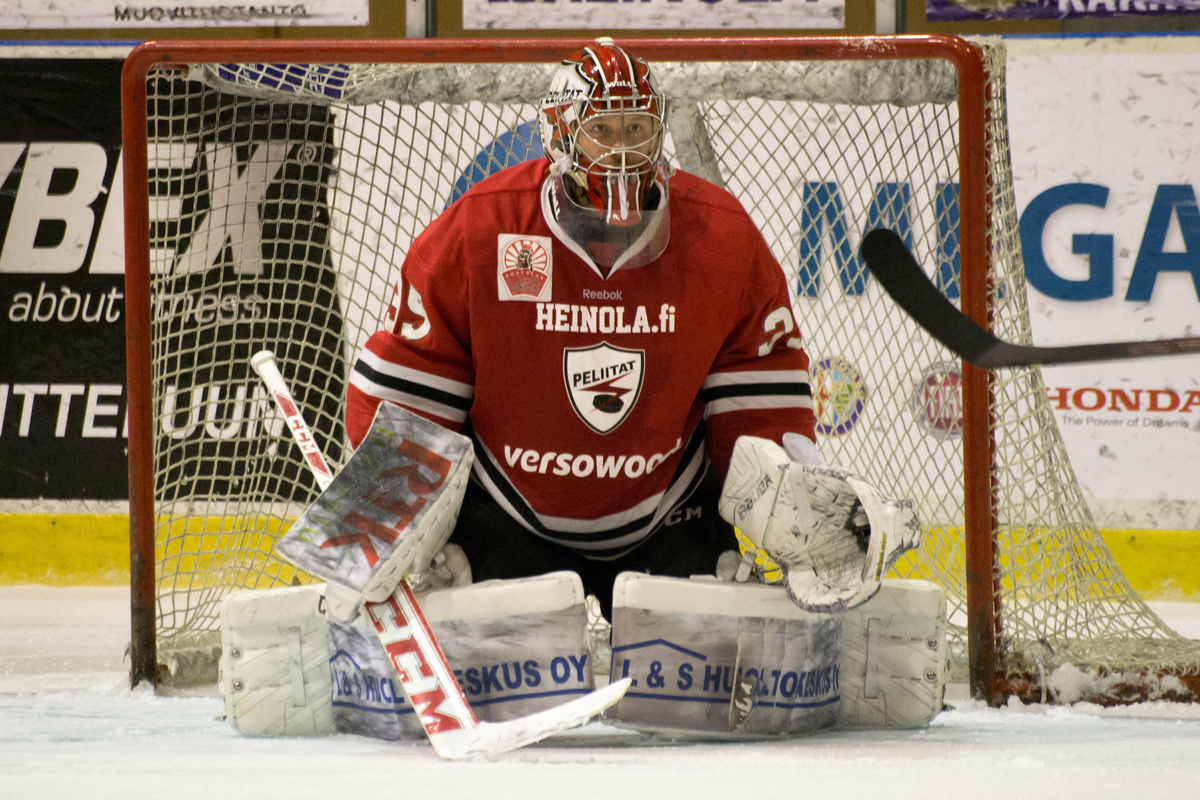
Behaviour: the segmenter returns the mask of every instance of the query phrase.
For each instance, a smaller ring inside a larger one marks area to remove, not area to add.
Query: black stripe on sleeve
[[[701,391],[701,397],[705,403],[732,397],[769,396],[775,395],[811,397],[811,388],[808,382],[795,382],[793,383],[753,383],[726,385],[707,388]]]
[[[403,379],[377,371],[362,360],[358,360],[355,364],[354,371],[376,384],[395,391],[421,397],[447,406],[469,412],[474,399],[432,388],[423,384]]]

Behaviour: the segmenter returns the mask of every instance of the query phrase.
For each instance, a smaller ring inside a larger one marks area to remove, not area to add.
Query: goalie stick
[[[1046,347],[1020,345],[1001,340],[982,328],[961,311],[936,288],[899,236],[891,230],[880,228],[866,233],[861,244],[861,253],[870,271],[896,303],[935,338],[965,361],[984,369],[1088,362],[1200,353],[1200,337]]]
[[[619,701],[632,682],[627,678],[553,708],[516,719],[496,723],[482,722],[475,717],[446,659],[418,605],[407,579],[401,581],[392,596],[381,602],[366,604],[366,611],[395,670],[403,690],[418,717],[435,752],[449,760],[490,757],[525,746],[556,733],[580,725]],[[250,362],[274,398],[322,491],[330,485],[334,477],[284,380],[271,350],[254,354]]]

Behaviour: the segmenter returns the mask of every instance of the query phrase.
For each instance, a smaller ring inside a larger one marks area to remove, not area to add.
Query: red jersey
[[[669,244],[657,259],[642,266],[613,269],[606,278],[584,250],[561,234],[550,210],[548,162],[538,158],[504,170],[475,185],[416,238],[404,261],[387,328],[370,336],[353,369],[347,399],[347,432],[355,446],[365,435],[380,399],[394,402],[455,430],[467,427],[476,449],[475,476],[504,509],[534,533],[594,558],[615,558],[644,540],[688,496],[705,474],[707,459],[723,478],[736,438],[751,434],[779,442],[786,431],[815,436],[806,355],[801,346],[783,273],[752,221],[732,195],[682,171],[670,178]]]

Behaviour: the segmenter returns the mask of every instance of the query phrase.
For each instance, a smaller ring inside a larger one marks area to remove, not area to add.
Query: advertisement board
[[[1063,39],[1009,38],[1008,102],[1015,186],[1035,345],[1200,336],[1200,215],[1195,194],[1200,180],[1200,144],[1195,137],[1200,111],[1194,102],[1196,70],[1200,67],[1200,38],[1163,36]],[[1200,357],[1187,356],[1048,368],[1043,370],[1050,400],[1076,472],[1102,527],[1200,528]]]
[[[369,22],[368,0],[305,0],[301,2],[261,3],[216,3],[203,0],[174,0],[168,3],[128,2],[101,3],[94,0],[0,0],[0,29],[93,29],[243,27],[337,26],[363,26]]]
[[[125,375],[125,303],[119,78],[126,47],[106,57],[0,59],[0,180],[0,473],[0,500],[123,501],[127,496],[127,397]],[[333,155],[327,107],[295,106],[293,119],[274,119],[267,103],[216,104],[184,125],[159,130],[158,148],[177,159],[152,181],[158,200],[151,233],[153,246],[171,251],[170,274],[152,316],[163,342],[180,351],[160,409],[161,468],[170,473],[186,452],[245,459],[239,434],[262,425],[279,426],[270,398],[248,366],[251,347],[276,338],[278,348],[314,366],[342,356],[312,341],[311,311],[302,311],[297,299],[283,296],[283,277],[303,271],[313,279],[312,292],[327,296],[318,313],[337,320],[340,313],[326,246],[329,215],[323,193]],[[236,474],[188,475],[174,486],[221,498],[236,490]],[[218,294],[208,288],[216,271],[232,271],[245,275],[236,293]],[[174,201],[176,191],[208,186],[196,208]],[[340,408],[330,407],[315,424],[318,429],[340,425]],[[187,80],[177,79],[175,103],[192,103]],[[284,231],[310,243],[307,247],[282,246]]]
[[[926,20],[933,22],[1009,19],[1016,20],[1051,20],[1091,17],[1098,18],[1163,17],[1200,13],[1200,0],[1168,0],[1157,2],[1142,0],[925,0]]]
[[[1200,212],[1196,203],[1199,109],[1191,100],[1200,59],[1200,37],[1009,38],[1008,95],[1013,164],[1035,345],[1196,335],[1200,324]],[[0,500],[123,500],[128,489],[125,468],[124,305],[118,77],[122,52],[114,58],[45,55],[0,60],[0,265]],[[1179,357],[1045,369],[1046,385],[1078,479],[1102,526],[1200,530],[1200,357]],[[204,270],[228,268],[225,252],[206,245],[202,218],[158,231],[181,246],[176,307],[180,335],[203,329],[206,316],[236,324],[291,324],[270,294],[272,270],[316,269],[332,287],[326,253],[313,251],[296,263],[267,256],[259,264],[263,285],[234,300],[203,297]],[[256,146],[230,149],[220,140],[180,130],[181,179],[205,181],[205,170],[253,168],[267,147],[280,150],[287,170],[326,170],[336,157],[316,116],[299,141],[248,118],[243,128]],[[251,375],[245,375],[245,396],[212,397],[205,378],[173,388],[177,409],[197,391],[204,395],[202,419],[165,408],[164,439],[195,447],[219,447],[232,425],[266,424],[266,406]],[[957,392],[947,373],[932,376],[928,393]],[[953,436],[954,419],[937,421],[936,434]],[[264,221],[279,212],[262,205]]]
[[[718,29],[731,31],[821,29],[839,30],[845,27],[845,0],[636,0],[482,0],[463,0],[462,23],[464,30],[579,30],[609,31],[642,29],[661,31]]]
[[[0,239],[0,475],[0,498],[119,499],[127,492],[124,343],[123,209],[118,175],[121,149],[119,78],[122,62],[116,58],[52,58],[0,59]]]

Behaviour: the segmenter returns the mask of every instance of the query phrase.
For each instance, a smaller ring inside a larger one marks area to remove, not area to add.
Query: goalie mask
[[[539,126],[543,150],[550,161],[555,217],[565,233],[601,263],[612,265],[636,255],[638,263],[647,263],[660,255],[666,244],[667,179],[671,171],[662,158],[666,101],[654,86],[649,65],[614,44],[611,39],[603,38],[566,58],[555,73],[550,90],[540,105]]]

